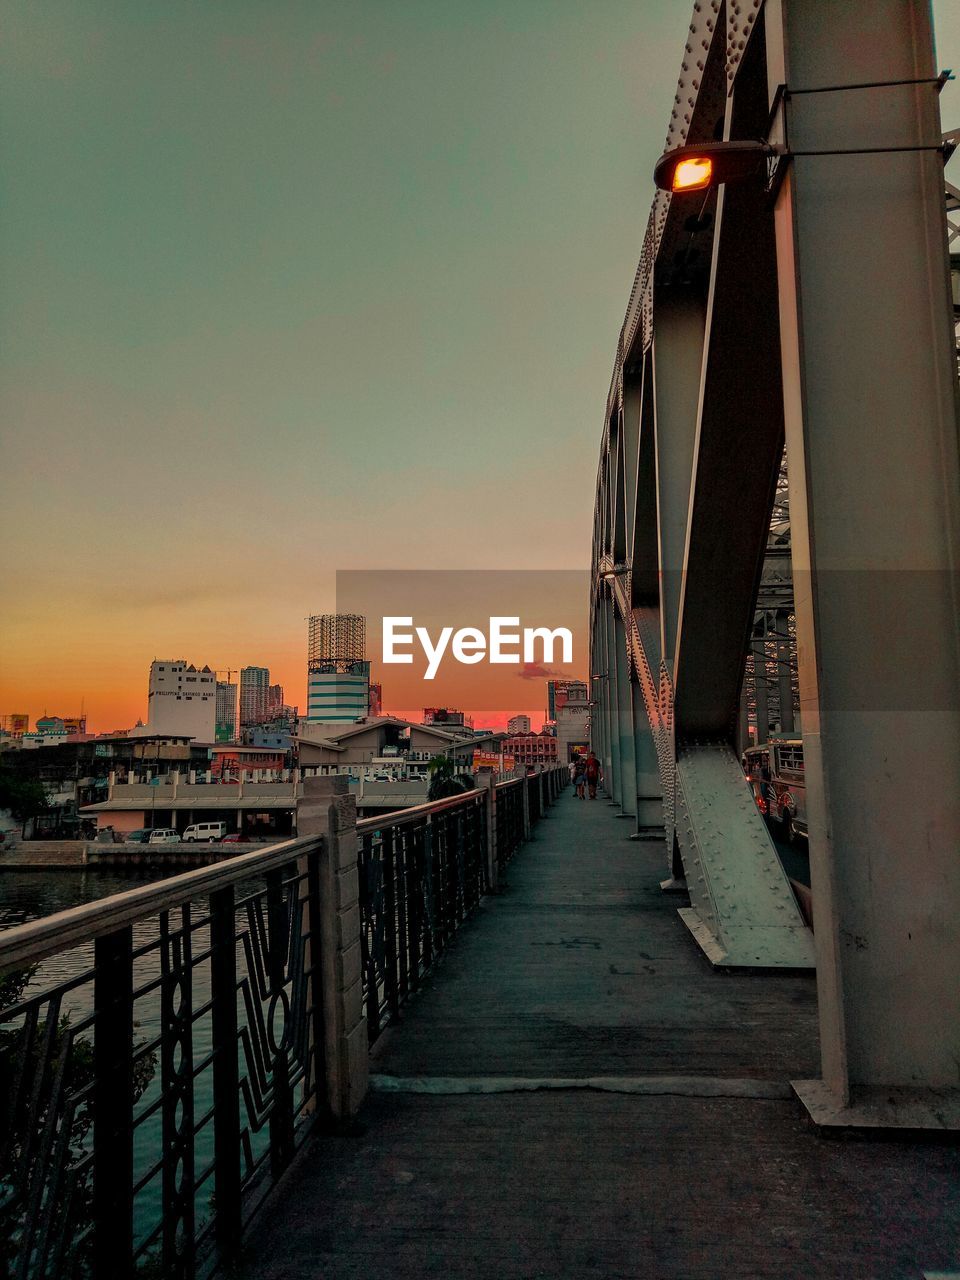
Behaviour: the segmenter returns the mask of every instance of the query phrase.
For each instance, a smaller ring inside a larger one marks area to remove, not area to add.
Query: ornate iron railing
[[[525,833],[524,808],[524,787],[529,787],[530,781],[537,783],[535,778],[520,778],[497,784],[496,790],[497,863],[501,873],[523,842]],[[536,821],[539,816],[539,810],[530,809],[530,822]]]
[[[525,783],[527,788],[529,812],[531,822],[539,820],[542,815],[543,784],[540,773],[527,776]]]
[[[359,840],[359,886],[363,991],[369,1038],[372,1043],[421,982],[437,957],[444,951],[462,921],[475,909],[487,887],[486,858],[488,835],[486,790],[473,790],[464,794],[356,823]]]
[[[10,1275],[22,1280],[69,1276],[116,1280],[139,1275],[189,1278],[207,1273],[237,1249],[241,1233],[323,1109],[322,1008],[319,956],[319,837],[278,845],[50,916],[0,934],[0,1102],[6,1111],[0,1141],[0,1252]]]

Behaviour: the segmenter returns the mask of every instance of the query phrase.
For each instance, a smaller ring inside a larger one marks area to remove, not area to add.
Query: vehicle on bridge
[[[803,746],[801,739],[774,741],[744,750],[742,764],[758,808],[777,837],[789,842],[798,836],[807,837],[806,797]]]

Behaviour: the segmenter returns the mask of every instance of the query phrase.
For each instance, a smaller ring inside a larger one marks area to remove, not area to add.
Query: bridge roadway
[[[809,1280],[813,1277],[889,1280],[960,1270],[960,1154],[955,1147],[896,1141],[841,1141],[819,1138],[790,1094],[788,1080],[818,1074],[815,986],[813,977],[714,971],[676,914],[677,898],[659,891],[666,861],[662,844],[626,840],[629,827],[604,800],[579,802],[568,790],[508,868],[508,885],[467,924],[430,982],[376,1048],[373,1091],[355,1134],[317,1139],[292,1169],[247,1250],[244,1275],[262,1280],[474,1280],[638,1280]],[[589,1078],[593,1087],[562,1087]]]

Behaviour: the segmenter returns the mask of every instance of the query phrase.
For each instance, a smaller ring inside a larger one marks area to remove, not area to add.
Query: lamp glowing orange
[[[672,179],[672,191],[677,192],[686,192],[700,190],[707,188],[711,185],[713,174],[713,162],[709,157],[696,157],[684,158],[676,165]]]
[[[675,148],[661,155],[654,169],[654,181],[660,190],[679,194],[702,191],[727,183],[753,179],[765,181],[767,162],[772,155],[786,153],[760,140],[731,140],[716,142],[703,142]]]

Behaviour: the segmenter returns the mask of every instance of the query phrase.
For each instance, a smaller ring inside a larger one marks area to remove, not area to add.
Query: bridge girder
[[[956,389],[941,156],[918,151],[889,155],[795,158],[772,207],[762,191],[730,186],[713,195],[656,195],[618,346],[601,446],[593,557],[592,625],[596,744],[610,771],[612,795],[643,826],[651,822],[650,793],[660,788],[672,883],[683,875],[692,900],[685,921],[714,963],[766,967],[810,966],[815,949],[733,752],[739,696],[784,439],[787,450],[824,1078],[800,1091],[816,1116],[876,1114],[875,1091],[907,1091],[899,1115],[930,1118],[918,1091],[939,1091],[941,1119],[955,1105],[960,1042],[960,732],[957,567],[960,527]],[[731,6],[695,4],[666,145],[765,136],[780,84],[794,89],[935,78],[928,8],[918,0],[880,0],[869,12],[820,0],[779,0]],[[935,87],[924,84],[786,98],[772,118],[798,152],[925,144],[940,136]],[[918,797],[916,761],[923,760],[925,795]]]

